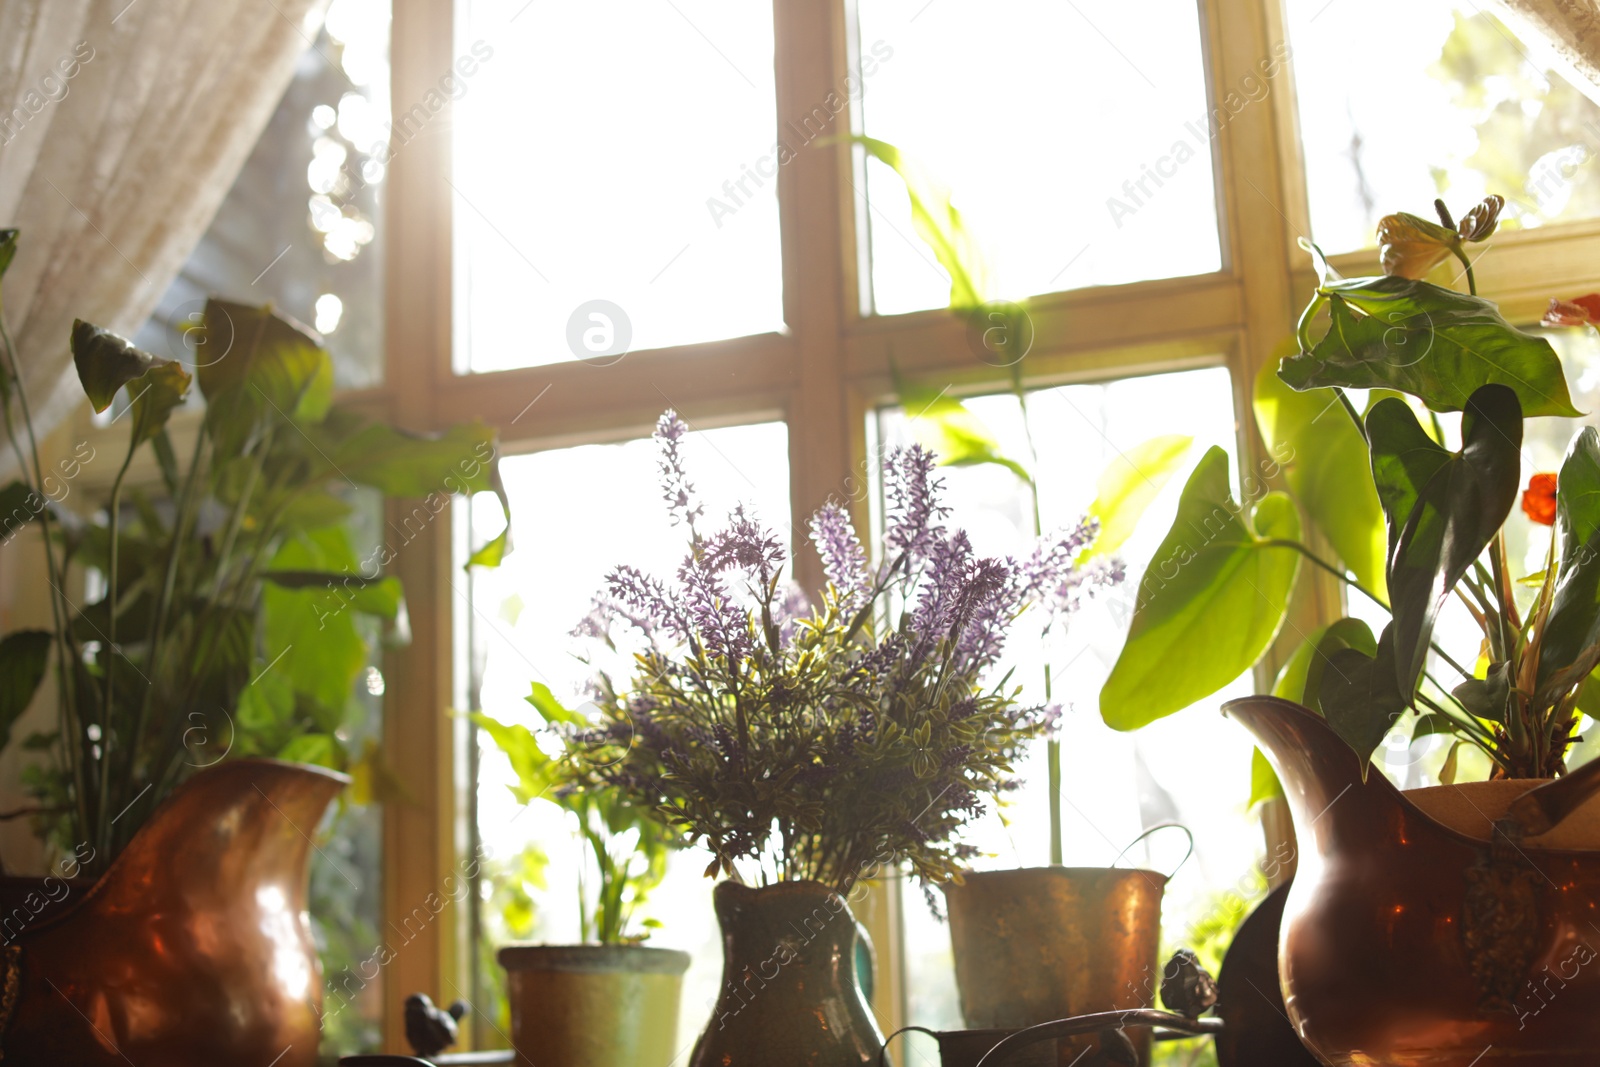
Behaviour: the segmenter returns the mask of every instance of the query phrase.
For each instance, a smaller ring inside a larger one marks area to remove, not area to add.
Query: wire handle
[[[1173,869],[1166,876],[1170,881],[1194,854],[1195,842],[1193,834],[1186,825],[1175,822],[1163,822],[1147,828],[1130,842],[1117,856],[1110,866],[1115,867],[1126,854],[1130,850],[1156,832],[1165,829],[1177,829],[1184,833],[1188,841],[1188,847],[1183,857]]]

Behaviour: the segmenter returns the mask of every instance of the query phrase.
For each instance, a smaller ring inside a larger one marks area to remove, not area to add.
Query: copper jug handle
[[[1164,876],[1170,881],[1193,855],[1195,844],[1194,836],[1187,826],[1176,822],[1162,822],[1147,828],[1131,841],[1117,856],[1109,866],[1114,868],[1127,853],[1151,835],[1163,829],[1177,829],[1184,833],[1189,844],[1183,858]]]

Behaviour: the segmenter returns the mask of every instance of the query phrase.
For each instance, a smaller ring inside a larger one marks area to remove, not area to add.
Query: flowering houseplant
[[[842,507],[826,504],[811,520],[811,534],[829,582],[815,607],[783,584],[784,549],[776,537],[738,507],[723,530],[703,532],[704,517],[678,448],[687,427],[669,410],[656,429],[664,494],[673,518],[688,528],[689,550],[672,585],[625,566],[615,568],[597,605],[596,625],[622,621],[646,639],[629,688],[599,694],[603,720],[590,739],[589,774],[658,814],[714,854],[708,872],[769,883],[813,880],[844,894],[863,876],[904,859],[926,883],[947,880],[977,851],[956,838],[984,805],[1013,787],[1012,764],[1024,742],[1048,731],[1057,710],[1019,702],[1007,676],[988,682],[1012,624],[1029,605],[1066,613],[1095,588],[1118,578],[1113,568],[1078,569],[1074,560],[1095,534],[1088,521],[1044,539],[1025,562],[978,557],[963,531],[948,529],[933,455],[917,446],[892,452],[886,462],[887,518],[882,562],[871,564]]]
[[[572,746],[581,746],[581,737],[564,736],[565,751],[559,757],[548,754],[529,727],[502,722],[479,712],[471,717],[507,756],[518,779],[508,787],[520,803],[550,802],[569,814],[588,856],[576,873],[581,941],[606,945],[642,942],[658,923],[652,919],[641,920],[637,933],[634,928],[636,912],[665,876],[668,851],[678,843],[678,835],[654,817],[653,811],[630,803],[615,788],[582,781],[582,761],[573,759]],[[562,706],[546,685],[535,683],[528,699],[548,727],[574,726],[584,722],[580,713]]]
[[[1518,502],[1524,418],[1576,416],[1559,360],[1548,340],[1510,326],[1492,303],[1479,297],[1465,245],[1492,235],[1503,201],[1491,196],[1456,223],[1438,201],[1439,224],[1408,215],[1388,216],[1379,227],[1383,277],[1339,279],[1313,247],[1320,282],[1299,323],[1297,349],[1257,380],[1256,412],[1263,435],[1286,473],[1287,492],[1246,485],[1245,502],[1233,501],[1221,454],[1205,457],[1185,488],[1177,519],[1146,573],[1128,640],[1102,694],[1102,713],[1113,726],[1133,729],[1205,697],[1251,666],[1270,646],[1285,616],[1300,559],[1308,560],[1389,609],[1393,619],[1376,638],[1358,619],[1343,619],[1308,636],[1286,666],[1275,691],[1319,712],[1364,758],[1408,715],[1414,737],[1437,732],[1456,738],[1440,778],[1453,780],[1459,744],[1481,748],[1499,779],[1561,775],[1580,715],[1595,698],[1585,684],[1600,659],[1600,436],[1588,426],[1572,439],[1557,482],[1535,475],[1522,502],[1529,517],[1556,526],[1543,567],[1525,579],[1514,571],[1506,546],[1506,524]],[[1482,633],[1479,648],[1449,652],[1434,641],[1435,622],[1454,596]],[[1466,293],[1423,280],[1424,274],[1452,256],[1465,265]],[[1547,325],[1588,321],[1584,303],[1554,301]],[[1340,559],[1324,559],[1302,537],[1301,516],[1321,532]],[[1454,449],[1438,415],[1462,412]],[[1364,415],[1343,391],[1351,388],[1372,390]],[[1329,325],[1320,340],[1311,335],[1323,309]],[[1337,406],[1350,418],[1321,418]]]

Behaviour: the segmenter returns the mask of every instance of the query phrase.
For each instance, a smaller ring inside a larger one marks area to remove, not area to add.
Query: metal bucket
[[[1071,1016],[1152,1007],[1160,980],[1158,961],[1161,900],[1168,877],[1154,870],[1052,867],[966,874],[963,883],[944,886],[963,1020],[970,1028],[1012,1030]],[[1060,1062],[1066,1064],[1096,1044],[1092,1036],[1060,1040]],[[1129,1030],[1141,1063],[1149,1063],[1150,1031]]]

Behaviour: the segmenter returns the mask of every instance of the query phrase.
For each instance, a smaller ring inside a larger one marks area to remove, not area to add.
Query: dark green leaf
[[[1393,624],[1385,628],[1377,643],[1375,658],[1355,648],[1339,649],[1332,654],[1322,679],[1319,697],[1323,713],[1329,724],[1360,756],[1364,775],[1372,752],[1409,707],[1409,697],[1401,692],[1396,682],[1393,629]]]
[[[1302,642],[1281,670],[1272,691],[1273,695],[1297,702],[1313,711],[1321,713],[1320,696],[1324,674],[1334,652],[1348,648],[1356,649],[1369,656],[1376,655],[1376,642],[1367,624],[1359,619],[1342,618],[1316,631]]]
[[[4,543],[35,519],[46,506],[46,500],[22,481],[13,481],[0,488],[0,543]]]
[[[1547,340],[1511,327],[1491,302],[1421,281],[1392,276],[1330,283],[1318,290],[1329,304],[1330,330],[1310,350],[1285,359],[1278,373],[1292,387],[1300,390],[1332,386],[1360,388],[1390,387],[1419,396],[1433,411],[1462,411],[1469,397],[1483,385],[1498,384],[1514,389],[1526,416],[1576,416],[1558,357]]]
[[[1501,527],[1516,499],[1519,486],[1522,419],[1515,393],[1505,386],[1484,386],[1468,401],[1462,422],[1463,451],[1454,454],[1434,443],[1406,404],[1390,398],[1375,405],[1367,419],[1374,478],[1388,523],[1390,551],[1388,582],[1394,619],[1392,627],[1397,688],[1407,702],[1424,665],[1435,620],[1451,590]]]
[[[1475,717],[1501,723],[1506,722],[1507,707],[1511,692],[1510,662],[1492,664],[1485,679],[1468,678],[1452,689],[1452,695]]]
[[[0,751],[8,745],[13,727],[29,706],[45,673],[54,639],[50,632],[37,630],[24,630],[11,632],[0,643]]]
[[[148,406],[146,417],[150,433],[164,423],[171,406],[161,411],[160,406],[166,396],[176,390],[179,404],[190,377],[175,361],[163,360],[139,349],[126,339],[81,320],[75,320],[71,335],[71,349],[81,384],[95,412],[102,412],[108,408],[119,390],[157,368],[167,368],[149,384],[161,390]]]
[[[164,432],[172,411],[184,403],[192,378],[176,361],[154,364],[138,379],[131,384],[133,416],[132,443],[137,445]]]
[[[1133,729],[1175,712],[1215,692],[1252,666],[1270,645],[1283,621],[1300,558],[1295,549],[1266,544],[1267,540],[1297,540],[1300,526],[1292,501],[1280,492],[1264,496],[1247,522],[1229,489],[1229,456],[1215,446],[1203,456],[1182,492],[1175,521],[1142,579],[1129,636],[1100,695],[1101,717],[1116,729]]]
[[[1365,588],[1386,597],[1386,543],[1383,516],[1371,473],[1366,442],[1331,388],[1298,392],[1288,388],[1268,364],[1257,377],[1254,399],[1256,421],[1272,456],[1283,466],[1288,487],[1312,524],[1321,531],[1345,565]]]
[[[327,414],[333,397],[332,360],[312,331],[270,308],[214,299],[207,302],[201,326],[191,334],[198,381],[207,402],[207,426],[221,456],[235,456],[261,427],[284,420],[307,425],[319,423]]]

